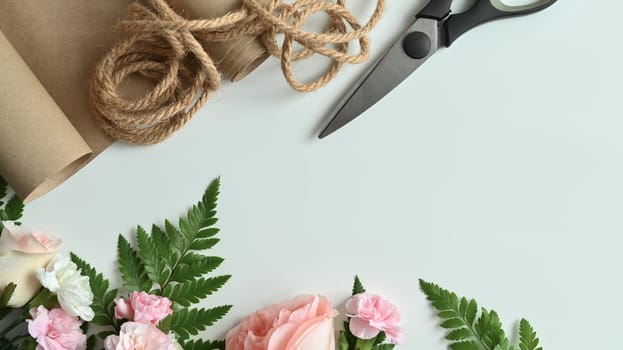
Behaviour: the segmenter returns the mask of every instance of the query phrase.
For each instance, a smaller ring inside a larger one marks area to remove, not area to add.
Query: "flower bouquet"
[[[123,284],[120,288],[111,288],[110,282],[90,264],[73,253],[66,257],[55,252],[61,241],[38,232],[23,232],[18,228],[24,205],[14,196],[4,203],[7,192],[6,183],[0,179],[0,214],[2,234],[0,238],[0,350],[214,350],[388,350],[405,342],[406,337],[400,325],[401,315],[394,304],[379,295],[367,293],[358,277],[354,281],[351,297],[346,300],[342,320],[327,298],[319,295],[301,295],[290,301],[266,307],[246,317],[225,335],[225,340],[210,340],[200,337],[207,328],[228,314],[233,305],[224,305],[205,308],[196,306],[228,282],[231,275],[210,276],[223,262],[223,258],[209,255],[208,251],[219,243],[216,210],[220,183],[218,179],[212,182],[200,200],[175,224],[168,220],[147,230],[138,225],[133,241],[119,235],[117,243],[118,265]],[[461,297],[434,284],[420,280],[421,288],[442,321],[440,327],[449,330],[445,338],[452,350],[542,350],[532,326],[524,319],[519,323],[519,339],[514,346],[504,332],[498,315],[494,310],[480,309],[475,300]],[[344,328],[338,332],[335,326],[340,321]]]

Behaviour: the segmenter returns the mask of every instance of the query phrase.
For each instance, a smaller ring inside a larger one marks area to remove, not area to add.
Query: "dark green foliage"
[[[188,350],[225,350],[225,341],[216,341],[194,340],[190,341],[181,343],[183,349]]]
[[[13,221],[17,225],[21,224],[18,220],[22,217],[24,209],[24,205],[22,201],[14,194],[10,196],[7,201],[8,186],[5,180],[0,176],[0,231],[3,228],[2,221]]]
[[[179,310],[173,313],[171,317],[171,330],[177,334],[180,340],[186,340],[192,335],[197,335],[199,331],[202,331],[216,322],[226,315],[232,307],[231,305],[225,305],[207,309],[189,309],[187,308]]]
[[[123,288],[128,291],[149,291],[151,284],[145,268],[136,251],[132,247],[125,237],[119,234],[117,247],[119,263],[119,270],[121,273],[122,280],[124,281]]]
[[[10,283],[1,291],[0,292],[0,320],[2,319],[12,311],[12,309],[8,307],[7,306],[8,303],[16,288],[16,286],[14,283]]]
[[[206,250],[213,248],[220,241],[215,236],[220,230],[212,226],[217,223],[216,212],[216,204],[219,192],[219,179],[211,183],[200,201],[190,209],[185,217],[180,219],[178,226],[173,225],[169,220],[165,220],[163,228],[153,224],[150,233],[138,225],[136,231],[136,248],[123,236],[119,235],[117,247],[119,258],[119,268],[123,282],[123,286],[126,291],[142,291],[167,297],[173,301],[174,314],[159,322],[158,326],[164,333],[175,332],[185,349],[224,349],[224,343],[189,339],[221,319],[233,307],[228,305],[205,309],[190,308],[221,288],[232,277],[228,275],[209,277],[203,276],[214,270],[223,262],[223,258],[202,254]],[[122,321],[114,319],[114,300],[117,295],[117,290],[108,290],[109,282],[84,261],[72,254],[72,259],[90,280],[94,295],[93,308],[96,314],[93,323],[107,327],[97,335],[102,339],[111,334],[118,333]]]
[[[479,314],[477,302],[473,299],[469,300],[463,297],[459,297],[453,292],[446,290],[435,284],[420,280],[420,286],[433,307],[437,310],[437,314],[442,321],[439,326],[448,330],[446,338],[449,342],[449,348],[455,350],[543,350],[538,347],[538,340],[534,331],[527,321],[522,320],[520,330],[520,343],[518,347],[511,346],[509,341],[504,332],[498,315],[495,311],[482,308]]]
[[[353,296],[357,294],[365,293],[365,291],[366,291],[361,282],[358,276],[355,276],[352,290],[352,294]]]
[[[542,347],[539,347],[539,340],[537,337],[536,333],[532,327],[527,320],[523,319],[520,322],[519,335],[520,333],[520,342],[519,346],[520,350],[542,350]]]
[[[82,275],[89,277],[89,283],[94,296],[93,302],[91,305],[95,315],[91,322],[100,326],[109,327],[106,332],[118,331],[119,327],[120,321],[114,318],[114,301],[119,291],[116,289],[109,290],[110,283],[102,274],[97,272],[90,264],[80,258],[76,254],[71,253],[71,259],[77,266],[80,270]]]

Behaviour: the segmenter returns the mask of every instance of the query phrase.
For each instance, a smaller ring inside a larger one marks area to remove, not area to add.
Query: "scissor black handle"
[[[554,4],[558,0],[538,0],[530,4],[517,6],[512,6],[504,4],[501,0],[478,0],[470,9],[463,13],[451,15],[444,24],[446,32],[446,46],[449,46],[460,36],[471,29],[483,23],[498,19],[507,17],[524,15],[534,13],[545,9]]]

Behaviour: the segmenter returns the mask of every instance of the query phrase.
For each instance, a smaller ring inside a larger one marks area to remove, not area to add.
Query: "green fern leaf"
[[[487,348],[492,349],[496,346],[501,343],[505,336],[498,314],[494,310],[489,311],[483,308],[481,316],[477,321],[474,328],[478,336],[487,347]]]
[[[118,289],[108,290],[110,284],[108,280],[104,278],[103,274],[99,273],[89,264],[80,258],[75,253],[70,253],[71,260],[76,264],[83,276],[89,277],[89,283],[94,296],[92,305],[91,306],[95,314],[95,316],[92,322],[102,326],[109,326],[115,328],[117,325],[114,316],[114,300],[117,295]]]
[[[177,261],[183,252],[187,250],[187,242],[183,237],[181,233],[169,220],[165,220],[164,228],[167,236],[170,241],[171,251],[176,253],[176,259],[173,261]]]
[[[163,333],[167,334],[171,331],[172,323],[172,316],[170,315],[164,318],[157,323],[157,328],[161,330]]]
[[[458,342],[450,344],[450,349],[455,350],[482,350],[482,348],[476,343],[472,341],[460,341],[462,342]]]
[[[145,268],[138,255],[127,240],[121,235],[119,235],[117,247],[119,260],[119,270],[120,270],[123,282],[123,287],[128,291],[148,291],[151,287],[151,283],[146,273]]]
[[[167,255],[160,255],[159,250],[155,242],[152,238],[141,226],[137,226],[136,235],[138,246],[138,254],[143,264],[146,273],[151,282],[160,285],[164,284],[169,277],[171,271],[161,257]]]
[[[162,296],[167,297],[174,302],[182,306],[188,307],[192,304],[197,303],[202,299],[220,289],[232,276],[228,275],[226,276],[221,276],[210,278],[202,278],[173,285],[169,284],[162,292]]]
[[[180,340],[186,340],[192,335],[196,335],[201,331],[212,325],[230,311],[232,307],[231,305],[225,305],[207,309],[181,309],[172,314],[171,319],[171,330],[177,334]]]
[[[481,318],[476,320],[472,310],[478,306],[474,300],[468,300],[464,298],[459,298],[456,294],[442,288],[437,285],[420,280],[420,286],[433,306],[438,311],[438,315],[442,320],[440,327],[450,330],[445,338],[450,341],[450,348],[454,350],[492,350],[498,343],[492,344],[497,338],[492,336],[492,334],[498,335],[495,321],[499,321],[495,313],[492,317],[485,309]]]
[[[510,343],[508,339],[506,337],[501,343],[496,346],[493,350],[518,350],[510,346]]]
[[[536,333],[528,321],[523,318],[520,322],[519,332],[520,336],[520,340],[519,347],[522,350],[542,350],[542,347],[538,347],[539,345],[539,340]]]
[[[175,270],[171,275],[170,280],[176,282],[182,282],[200,277],[207,273],[211,272],[221,265],[224,260],[223,258],[210,256],[205,256],[201,261],[191,264],[185,264],[178,266]]]
[[[220,232],[220,229],[212,227],[207,227],[209,228],[204,228],[199,231],[197,237],[197,238],[202,239],[210,238],[213,237]],[[214,224],[216,223],[215,221]]]
[[[6,204],[4,211],[6,215],[6,219],[4,220],[17,221],[22,217],[24,208],[24,204],[21,199],[14,195],[13,195]]]
[[[365,293],[366,291],[358,276],[355,276],[355,277],[352,290],[352,294],[353,296],[357,294]]]
[[[469,300],[465,298],[460,298],[454,293],[444,289],[435,284],[420,280],[420,287],[436,310],[438,317],[442,320],[441,327],[449,330],[445,338],[450,341],[449,349],[456,350],[518,350],[511,345],[503,330],[498,314],[493,310],[482,309],[478,317],[478,306],[475,300]],[[520,350],[542,350],[542,348],[537,348],[539,341],[533,329],[527,321],[522,320],[520,324]]]
[[[193,250],[205,250],[213,248],[217,243],[219,243],[220,239],[216,238],[209,238],[207,239],[195,239],[191,244],[190,249]]]
[[[223,341],[196,340],[195,340],[189,340],[191,341],[183,342],[180,344],[184,350],[225,350],[225,342]]]

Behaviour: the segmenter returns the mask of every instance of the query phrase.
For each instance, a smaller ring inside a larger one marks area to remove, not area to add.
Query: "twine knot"
[[[120,28],[130,34],[111,49],[95,68],[90,87],[91,101],[99,125],[113,138],[139,144],[157,143],[165,139],[184,125],[207,102],[209,94],[220,87],[221,77],[214,61],[202,47],[202,43],[213,41],[226,41],[249,35],[259,37],[269,53],[279,58],[285,79],[297,91],[308,92],[320,88],[334,78],[344,63],[361,63],[368,58],[370,49],[367,35],[380,19],[384,8],[384,0],[377,0],[377,6],[369,22],[362,26],[345,6],[345,0],[339,0],[335,3],[324,0],[298,0],[291,4],[276,0],[244,0],[241,8],[218,18],[190,20],[179,15],[163,0],[148,0],[149,7],[136,3],[130,5],[128,17],[119,24]],[[294,76],[292,62],[307,58],[315,54],[320,54],[333,60],[330,66],[317,80],[302,83]],[[129,76],[137,74],[156,84],[148,92],[138,99],[131,99],[121,95],[120,89]],[[302,27],[311,16],[322,11],[329,16],[329,22],[324,32],[317,33],[304,31]],[[359,50],[355,53],[349,53],[349,42],[359,41]],[[283,35],[283,42],[279,45],[276,38],[279,34]],[[295,44],[301,45],[301,49],[295,50]]]

